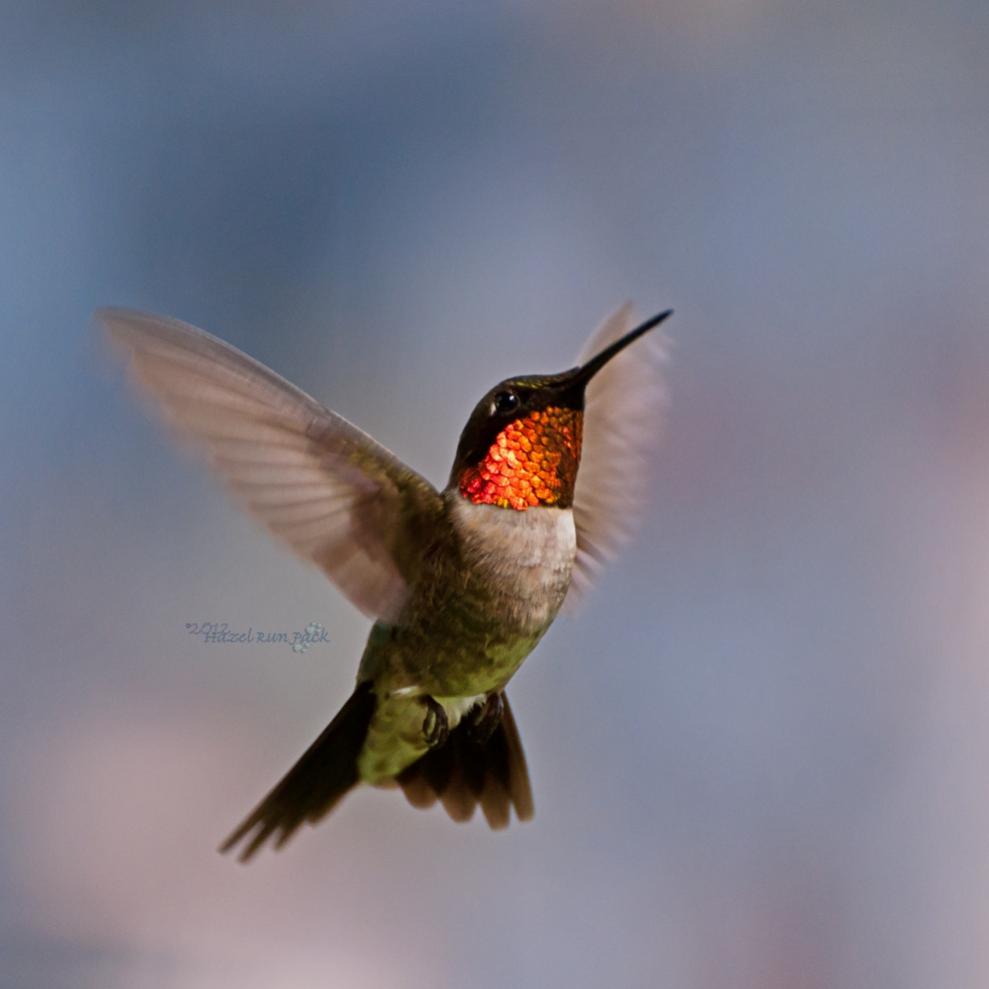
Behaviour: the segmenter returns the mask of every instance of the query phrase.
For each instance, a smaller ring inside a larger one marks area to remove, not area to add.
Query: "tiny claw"
[[[445,743],[449,734],[449,723],[445,709],[432,697],[427,696],[420,699],[426,710],[422,728],[423,738],[425,742],[431,749],[440,747]]]
[[[481,744],[486,743],[501,722],[504,709],[504,704],[501,693],[495,693],[488,696],[485,701],[472,711],[469,718],[468,733],[472,741]]]

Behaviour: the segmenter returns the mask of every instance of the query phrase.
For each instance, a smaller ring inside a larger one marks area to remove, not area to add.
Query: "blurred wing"
[[[238,501],[298,555],[319,565],[346,596],[367,615],[393,622],[403,605],[430,527],[423,524],[441,511],[439,495],[429,483],[365,433],[253,359],[199,329],[176,320],[130,310],[104,309],[96,313],[114,344],[128,357],[131,376],[157,405],[167,423],[206,455]]]
[[[574,517],[577,533],[577,555],[568,603],[572,607],[592,584],[601,565],[611,559],[637,528],[647,490],[649,465],[658,441],[666,402],[662,371],[665,355],[665,338],[659,329],[646,334],[607,364],[589,383],[586,393],[582,451],[574,495]],[[577,364],[582,364],[634,327],[633,308],[627,304],[606,319],[587,342]]]

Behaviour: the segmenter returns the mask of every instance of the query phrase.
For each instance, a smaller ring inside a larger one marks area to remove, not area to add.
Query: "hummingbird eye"
[[[513,411],[518,407],[519,403],[518,395],[514,392],[505,390],[496,393],[493,400],[494,410],[500,413],[508,413]]]

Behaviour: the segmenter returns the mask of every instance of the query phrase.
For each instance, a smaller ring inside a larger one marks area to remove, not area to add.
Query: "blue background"
[[[0,425],[6,468],[0,492],[0,982],[21,987],[616,986],[982,989],[989,966],[989,610],[989,6],[982,2],[706,0],[462,3],[148,2],[84,4],[49,1],[0,7]],[[503,375],[564,369],[599,318],[628,297],[646,313],[674,305],[671,404],[649,510],[635,545],[612,567],[577,620],[560,620],[511,686],[536,791],[536,821],[500,835],[413,810],[391,792],[360,791],[324,826],[244,870],[214,846],[323,727],[349,689],[368,624],[328,584],[261,535],[137,408],[88,320],[98,304],[161,310],[204,326],[274,366],[443,484],[461,425],[477,397]],[[289,631],[319,620],[332,639],[299,655],[286,646],[206,645],[184,631],[193,620]]]

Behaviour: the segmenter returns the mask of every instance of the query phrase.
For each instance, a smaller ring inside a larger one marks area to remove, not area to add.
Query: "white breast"
[[[522,624],[529,628],[547,625],[556,613],[566,593],[576,552],[576,533],[571,509],[542,507],[521,511],[471,503],[457,494],[452,498],[451,517],[461,542],[466,564],[490,586],[500,588],[502,598],[514,601],[513,607]]]

